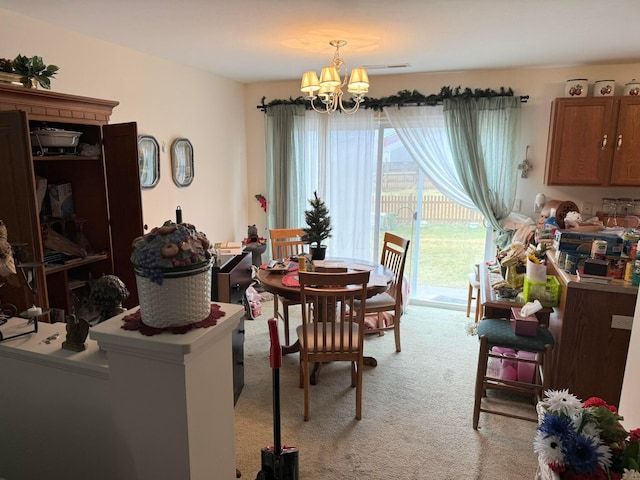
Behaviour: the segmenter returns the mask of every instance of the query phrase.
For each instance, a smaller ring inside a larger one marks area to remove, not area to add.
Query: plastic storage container
[[[545,283],[532,282],[525,278],[523,290],[523,297],[526,303],[537,299],[545,307],[553,307],[558,305],[559,301],[560,285],[556,277],[552,275],[547,275]]]

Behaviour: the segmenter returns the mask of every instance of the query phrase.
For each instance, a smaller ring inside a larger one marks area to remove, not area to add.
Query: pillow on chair
[[[383,323],[383,325],[379,325],[379,320],[377,312],[364,317],[364,324],[367,329],[371,329],[382,328],[387,327],[393,325],[394,319],[394,315],[389,312],[382,312],[381,316],[381,320]]]

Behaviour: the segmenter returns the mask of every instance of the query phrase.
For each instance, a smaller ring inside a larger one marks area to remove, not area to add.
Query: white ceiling
[[[297,79],[306,70],[317,70],[330,63],[334,50],[328,43],[330,39],[343,39],[349,43],[340,51],[348,66],[410,64],[408,68],[369,68],[370,75],[505,68],[544,67],[614,63],[640,63],[640,0],[250,0],[0,0],[0,7],[113,43],[176,62],[196,67],[245,83]]]

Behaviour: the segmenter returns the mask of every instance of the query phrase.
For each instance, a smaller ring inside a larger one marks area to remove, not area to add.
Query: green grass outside
[[[486,232],[482,224],[473,229],[469,224],[455,224],[430,222],[420,228],[420,253],[418,259],[418,269],[417,284],[430,286],[467,289],[468,283],[468,275],[472,270],[474,264],[482,262]],[[415,246],[413,239],[412,224],[400,225],[393,229],[393,233],[412,240],[405,270],[408,276],[412,275],[413,261],[411,257]],[[381,245],[384,232],[380,232]]]

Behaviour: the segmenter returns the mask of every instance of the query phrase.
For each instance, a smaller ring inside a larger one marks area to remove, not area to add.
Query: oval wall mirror
[[[194,177],[193,147],[190,141],[185,138],[178,138],[173,142],[171,151],[172,155],[172,171],[174,183],[179,186],[182,187],[190,185]]]
[[[158,183],[160,174],[160,160],[159,162],[160,150],[159,145],[155,137],[148,135],[142,135],[138,137],[138,157],[141,188],[149,188],[153,187]]]

